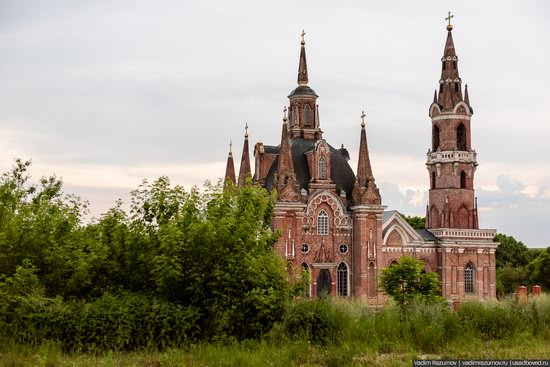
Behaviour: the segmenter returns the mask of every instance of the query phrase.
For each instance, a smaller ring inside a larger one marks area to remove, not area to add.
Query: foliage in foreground
[[[273,200],[265,190],[251,186],[242,188],[206,186],[204,193],[195,188],[190,191],[171,185],[168,178],[162,177],[151,183],[146,181],[132,193],[131,210],[127,213],[120,202],[95,222],[85,225],[82,220],[86,213],[86,203],[75,197],[62,194],[62,181],[54,177],[40,179],[39,186],[29,185],[28,163],[17,160],[15,167],[0,178],[0,335],[19,343],[40,343],[45,339],[62,339],[64,348],[73,350],[102,348],[128,349],[164,343],[172,335],[179,335],[173,340],[200,339],[241,339],[258,337],[267,332],[276,321],[282,318],[285,304],[291,295],[291,289],[281,261],[272,250],[277,236],[269,229]],[[160,338],[152,327],[156,319],[160,325]],[[61,334],[68,329],[67,338]],[[133,336],[138,331],[144,335]]]
[[[395,300],[399,305],[406,305],[415,300],[419,300],[430,303],[439,302],[443,300],[440,296],[439,279],[435,272],[425,272],[423,262],[411,257],[402,257],[398,263],[382,270],[379,281],[381,289]]]
[[[75,354],[71,355],[62,354],[58,343],[50,343],[34,348],[6,343],[0,344],[0,360],[10,362],[9,366],[18,365],[44,365],[67,366],[71,365],[94,366],[130,365],[145,366],[255,366],[259,365],[288,366],[314,365],[327,366],[369,365],[378,366],[410,366],[411,359],[430,358],[507,358],[511,359],[534,358],[550,358],[550,297],[544,296],[523,304],[511,299],[500,302],[478,302],[464,303],[457,313],[442,304],[427,304],[415,301],[405,308],[392,304],[376,311],[358,302],[349,301],[345,302],[327,299],[297,301],[290,304],[282,321],[276,323],[273,329],[261,339],[224,343],[197,343],[181,349],[167,349],[142,353]]]

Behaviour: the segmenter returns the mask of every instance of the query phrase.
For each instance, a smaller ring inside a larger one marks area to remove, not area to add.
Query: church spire
[[[279,153],[277,170],[275,176],[275,185],[279,194],[279,201],[294,202],[299,201],[299,195],[296,183],[296,175],[295,175],[291,145],[287,120],[287,109],[285,106],[284,111],[280,149]]]
[[[281,140],[277,172],[279,180],[279,184],[283,184],[286,182],[281,182],[284,176],[294,175],[294,168],[291,149],[287,120],[287,109],[285,105],[283,112],[284,111]]]
[[[305,34],[304,30],[302,30],[301,37],[301,47],[299,63],[298,78],[298,84],[301,85],[307,85],[308,83],[308,79],[307,64],[306,59],[305,44],[305,40],[304,38]]]
[[[245,130],[243,150],[240,167],[239,173],[238,184],[240,186],[244,186],[248,178],[251,178],[251,171],[249,154],[248,133],[248,127],[246,123]]]
[[[362,110],[361,121],[361,129],[360,142],[358,163],[357,174],[357,180],[360,186],[366,187],[369,181],[374,181],[374,179],[371,166],[366,136],[365,125],[365,114]]]
[[[447,30],[447,37],[444,50],[444,54],[441,60],[442,62],[442,68],[439,93],[437,102],[445,109],[452,109],[458,103],[463,100],[462,95],[461,80],[459,75],[457,63],[458,59],[455,49],[452,33],[453,27],[451,24],[451,20],[454,16],[450,14],[444,19],[448,21]]]
[[[355,205],[365,204],[374,205],[381,205],[381,197],[379,193],[379,190],[376,185],[371,166],[370,161],[365,128],[365,114],[362,110],[361,119],[361,129],[357,176],[352,195]]]
[[[234,167],[234,163],[232,151],[232,142],[230,141],[227,161],[224,181],[226,184],[229,180],[230,181],[234,184],[236,183],[235,171]]]

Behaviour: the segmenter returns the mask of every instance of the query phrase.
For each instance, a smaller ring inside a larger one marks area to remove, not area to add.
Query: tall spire
[[[224,181],[226,184],[229,180],[233,184],[237,183],[236,182],[236,181],[233,156],[232,151],[232,142],[230,141],[227,161]]]
[[[365,125],[365,114],[362,110],[361,119],[361,130],[360,141],[359,154],[357,174],[357,180],[360,186],[366,187],[369,180],[374,182],[374,179],[370,162],[369,153],[367,143]]]
[[[296,177],[294,167],[288,126],[287,121],[287,109],[285,105],[284,110],[280,149],[278,159],[278,164],[275,177],[276,187],[279,194],[279,201],[298,201],[299,195],[296,183]]]
[[[447,31],[447,37],[444,50],[444,54],[441,60],[442,62],[442,68],[439,93],[437,102],[445,109],[452,109],[458,103],[463,100],[462,95],[461,81],[458,70],[458,58],[456,54],[452,33],[453,27],[450,22],[454,15],[449,14],[445,19],[449,23],[446,27]]]
[[[301,85],[307,85],[308,83],[308,77],[307,66],[306,57],[305,46],[305,42],[304,35],[305,37],[305,33],[302,29],[301,38],[301,47],[299,64],[298,77],[298,84]]]
[[[466,84],[465,84],[464,101],[469,107],[470,105],[468,89],[468,85]]]
[[[245,130],[243,150],[240,167],[239,173],[238,184],[240,186],[244,186],[248,178],[251,178],[251,171],[249,154],[248,133],[248,127],[246,123]]]
[[[365,114],[362,110],[361,119],[361,129],[359,153],[356,183],[355,183],[352,195],[353,199],[355,205],[365,204],[374,205],[381,205],[381,197],[379,193],[379,190],[376,185],[371,166],[366,136],[365,123]]]
[[[283,177],[294,174],[294,168],[291,149],[287,120],[287,110],[284,106],[284,114],[282,128],[281,140],[277,172],[280,184],[286,182],[281,182]]]

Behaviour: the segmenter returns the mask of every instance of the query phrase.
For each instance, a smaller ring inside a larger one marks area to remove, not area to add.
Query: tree
[[[431,303],[436,302],[441,300],[439,284],[439,278],[435,272],[425,272],[423,262],[419,260],[409,257],[402,257],[399,262],[383,270],[379,280],[380,286],[384,292],[392,297],[399,305],[405,305],[416,299]]]
[[[539,255],[539,256],[530,263],[529,263],[528,267],[531,283],[540,285],[546,290],[550,289],[550,246]]]
[[[425,217],[415,216],[411,216],[403,215],[403,218],[416,230],[424,229],[426,228]]]
[[[506,266],[517,267],[525,266],[529,263],[530,257],[529,250],[526,245],[521,242],[516,240],[514,237],[505,235],[500,233],[495,236],[494,241],[499,243],[496,252],[496,268],[502,268]]]

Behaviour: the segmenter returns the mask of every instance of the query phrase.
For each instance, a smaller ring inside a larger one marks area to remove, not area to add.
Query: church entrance
[[[322,297],[330,295],[331,291],[331,278],[330,273],[328,269],[321,269],[318,275],[317,280],[317,297]]]

